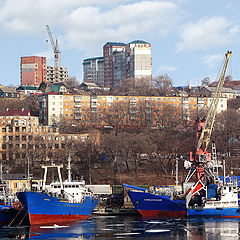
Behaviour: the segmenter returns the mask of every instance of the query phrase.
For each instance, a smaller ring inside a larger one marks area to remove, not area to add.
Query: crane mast
[[[211,153],[207,151],[208,144],[209,144],[217,110],[218,103],[221,95],[222,89],[224,83],[227,66],[231,55],[231,51],[228,51],[225,56],[226,57],[224,65],[218,82],[217,87],[207,114],[206,120],[198,120],[196,123],[196,146],[195,150],[190,152],[190,162],[186,161],[186,168],[191,168],[187,175],[184,182],[187,183],[196,172],[197,179],[204,179],[205,170],[209,167],[207,163],[212,162]]]
[[[218,82],[216,90],[210,106],[206,120],[202,129],[200,137],[198,141],[197,150],[196,148],[196,153],[197,155],[201,147],[204,152],[207,150],[207,149],[210,139],[214,123],[217,110],[217,108],[220,96],[221,96],[222,88],[224,83],[227,66],[232,52],[230,51],[228,51],[225,56],[226,57],[225,61],[221,74],[220,78]]]
[[[51,44],[54,54],[54,66],[57,70],[59,68],[61,64],[60,63],[60,55],[61,53],[58,47],[58,42],[57,38],[55,42],[52,34],[53,33],[51,33],[49,25],[46,25],[47,32],[50,40]]]
[[[213,145],[213,156],[211,156],[211,153],[207,151],[208,144],[209,144],[217,110],[218,103],[221,95],[222,89],[224,83],[227,66],[232,52],[228,51],[225,56],[225,60],[223,68],[210,106],[208,112],[207,116],[205,121],[197,121],[196,128],[196,147],[195,152],[190,152],[190,162],[192,162],[190,165],[190,170],[187,175],[184,182],[187,183],[194,175],[196,172],[196,182],[186,193],[186,203],[187,207],[189,206],[191,199],[193,199],[195,195],[201,195],[202,192],[206,191],[207,182],[215,180],[214,181],[218,179],[218,167],[220,166],[216,158],[216,153],[215,142]],[[198,134],[200,134],[199,140],[198,138]]]

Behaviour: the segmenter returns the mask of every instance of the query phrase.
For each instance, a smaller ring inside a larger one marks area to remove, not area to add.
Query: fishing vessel
[[[128,194],[136,210],[140,213],[143,218],[149,219],[166,217],[167,218],[182,218],[186,217],[186,200],[184,199],[180,199],[180,196],[178,195],[175,196],[174,193],[167,195],[152,193],[147,189],[129,185],[125,184],[124,183],[124,187],[132,189],[127,191]]]
[[[42,166],[44,169],[44,178],[43,182],[42,191],[38,192],[32,191],[21,192],[17,193],[17,197],[27,210],[30,225],[68,222],[73,221],[86,219],[90,216],[97,204],[98,200],[96,196],[86,188],[84,180],[76,181],[71,181],[71,174],[70,161],[69,159],[68,172],[68,180],[62,181],[61,171],[62,165],[56,165]],[[57,168],[59,180],[58,182],[53,182],[48,186],[46,186],[46,182],[47,172],[48,168]]]

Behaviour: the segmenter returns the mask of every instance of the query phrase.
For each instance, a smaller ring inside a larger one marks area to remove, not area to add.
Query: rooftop
[[[31,86],[20,86],[15,90],[37,90],[37,87]]]
[[[235,93],[235,92],[232,88],[226,87],[222,87],[222,93]],[[215,92],[216,88],[217,87],[208,86],[210,87],[204,87],[211,92]]]
[[[151,44],[147,42],[142,40],[135,40],[129,43],[130,44]]]
[[[108,45],[119,46],[126,46],[126,44],[121,42],[108,42],[104,45],[110,44]]]
[[[91,58],[88,58],[83,60],[83,61],[87,61],[98,60],[103,60],[103,57],[95,57]]]
[[[18,110],[6,109],[6,111],[4,111],[0,112],[0,116],[30,116],[30,110],[26,109]]]

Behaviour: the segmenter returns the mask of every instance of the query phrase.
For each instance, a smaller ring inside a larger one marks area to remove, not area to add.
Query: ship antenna
[[[71,182],[71,158],[69,154],[68,159],[68,168],[67,166],[68,174],[68,182]]]

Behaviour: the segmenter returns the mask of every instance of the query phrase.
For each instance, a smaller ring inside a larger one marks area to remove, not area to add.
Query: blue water
[[[43,229],[43,226],[31,227],[11,227],[13,228],[3,227],[0,228],[0,239],[91,239],[99,239],[103,240],[116,239],[134,240],[139,239],[149,239],[153,240],[156,239],[173,240],[195,239],[200,240],[207,239],[211,240],[216,239],[222,240],[229,239],[239,239],[239,225],[240,219],[225,219],[181,220],[168,220],[164,219],[156,220],[143,220],[139,217],[127,216],[129,217],[100,216],[96,216],[86,221],[81,221],[69,224],[59,224],[53,228],[53,225],[46,226]]]

